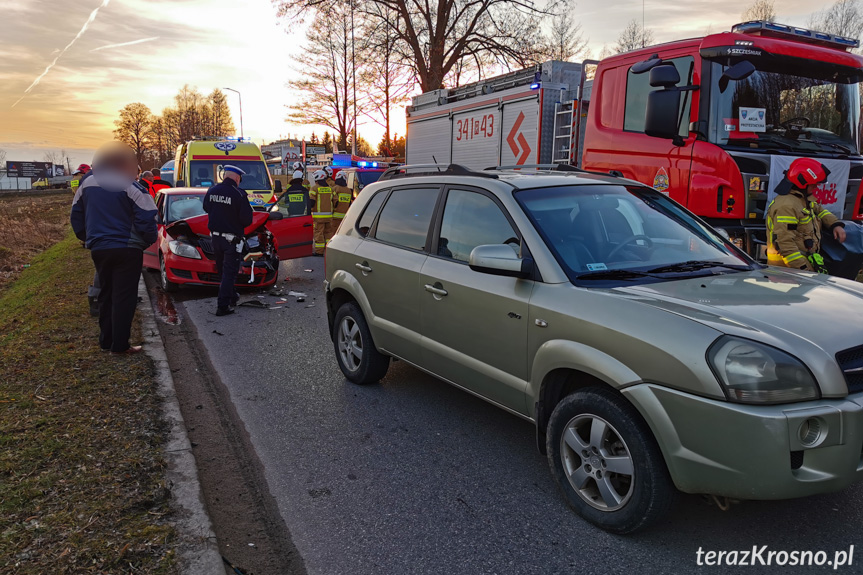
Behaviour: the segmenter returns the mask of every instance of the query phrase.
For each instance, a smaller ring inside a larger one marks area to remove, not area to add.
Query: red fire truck
[[[759,20],[735,25],[732,31],[659,45],[581,64],[554,62],[450,90],[439,90],[415,97],[408,111],[407,163],[460,163],[477,169],[496,165],[567,164],[637,180],[657,188],[729,234],[736,243],[754,255],[763,255],[764,216],[772,191],[793,159],[803,156],[818,158],[831,172],[829,180],[816,191],[816,196],[829,209],[844,219],[863,219],[861,135],[859,82],[863,81],[863,57],[849,52],[860,45],[857,40]]]

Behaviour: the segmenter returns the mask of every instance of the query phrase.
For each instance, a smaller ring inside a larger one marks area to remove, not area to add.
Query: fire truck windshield
[[[708,126],[710,142],[726,147],[742,147],[749,151],[760,150],[817,156],[847,156],[860,154],[860,96],[857,83],[846,83],[808,73],[812,69],[800,71],[796,68],[781,69],[777,66],[768,67],[755,60],[756,71],[743,80],[731,81],[723,92],[718,81],[726,68],[721,63],[711,62],[710,108]]]

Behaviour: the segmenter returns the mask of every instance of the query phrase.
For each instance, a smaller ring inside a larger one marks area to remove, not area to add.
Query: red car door
[[[282,214],[283,218],[279,220],[269,220],[267,226],[274,235],[278,246],[279,259],[284,260],[311,256],[313,252],[313,234],[312,219],[309,209],[307,192],[300,194],[291,194],[286,191],[272,207],[270,211]]]

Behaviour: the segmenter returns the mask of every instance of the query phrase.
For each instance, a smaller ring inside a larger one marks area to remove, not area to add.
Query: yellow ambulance
[[[178,146],[175,162],[175,177],[176,187],[200,187],[207,188],[222,181],[224,174],[224,165],[233,165],[245,171],[240,187],[248,193],[250,202],[256,209],[262,209],[276,202],[276,195],[281,193],[281,182],[274,183],[261,152],[258,146],[247,139],[237,138],[197,138]]]

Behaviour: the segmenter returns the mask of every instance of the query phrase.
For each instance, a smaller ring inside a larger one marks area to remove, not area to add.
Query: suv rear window
[[[409,188],[393,190],[379,217],[375,233],[375,238],[381,241],[416,250],[423,250],[425,247],[430,223],[438,197],[439,188]]]
[[[357,224],[357,229],[362,236],[367,237],[383,202],[387,195],[386,191],[382,190],[371,198]]]

